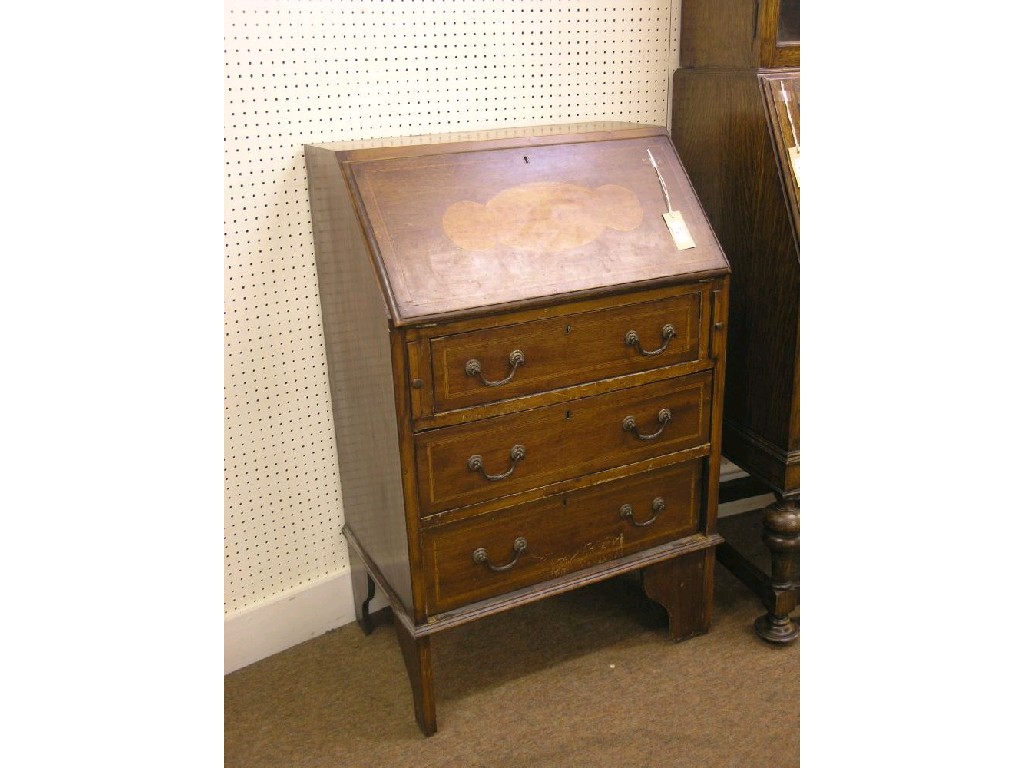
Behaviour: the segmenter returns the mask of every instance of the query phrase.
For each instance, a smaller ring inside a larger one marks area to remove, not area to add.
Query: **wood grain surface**
[[[799,67],[800,40],[779,40],[780,20],[788,37],[795,15],[799,31],[799,0],[686,0],[681,6],[680,37],[680,66],[684,68],[704,68],[710,70],[750,70],[760,67]],[[780,5],[786,6],[785,13],[780,14]]]
[[[432,614],[522,587],[528,583],[556,578],[583,568],[696,532],[700,490],[701,462],[693,461],[588,488],[491,513],[486,517],[435,528],[425,533],[425,564],[431,574],[428,605]],[[498,567],[513,559],[513,541],[522,535],[528,544],[513,567],[499,573],[473,559],[473,551],[482,546]],[[654,521],[647,526],[638,526],[621,516],[621,507],[627,503],[633,508],[636,522]],[[665,508],[657,515],[651,510],[656,499],[661,499]]]
[[[565,405],[548,406],[483,421],[419,433],[415,438],[421,514],[430,514],[500,496],[506,496],[575,476],[587,474],[708,443],[710,430],[711,374],[703,373],[679,379],[672,379],[581,400]],[[622,426],[627,416],[634,417],[640,435],[652,435],[663,429],[659,437],[643,441]],[[483,471],[471,471],[467,464],[473,455],[481,456]],[[515,463],[510,456],[517,444],[525,448],[525,457]],[[514,462],[516,468],[504,479],[489,481],[482,473],[494,476],[507,472]],[[658,423],[659,411],[669,409],[672,419],[666,424]]]
[[[430,341],[434,409],[441,412],[653,369],[697,361],[699,357],[699,334],[708,330],[700,321],[700,291],[690,291],[668,299],[571,315],[435,338]],[[466,367],[471,359],[479,362],[482,374],[467,376]],[[522,353],[523,363],[513,369],[509,357],[518,349]],[[632,330],[638,341],[632,345],[626,343],[626,337]],[[506,384],[490,386],[483,381],[499,381],[510,376]],[[665,339],[665,326],[671,326],[673,335]]]
[[[442,217],[442,228],[456,246],[464,250],[488,250],[500,244],[516,249],[550,254],[587,245],[601,236],[606,228],[627,232],[639,226],[643,218],[643,211],[633,191],[615,184],[606,184],[594,189],[562,182],[549,181],[520,184],[503,190],[483,204],[468,200],[458,201],[447,208]]]
[[[798,389],[800,267],[798,249],[788,215],[784,191],[780,182],[756,71],[679,69],[675,76],[673,137],[732,265],[728,349],[728,375],[725,381],[724,454],[747,471],[755,474],[778,490],[791,490],[789,465],[799,461]]]
[[[764,104],[780,181],[785,191],[788,215],[798,243],[800,238],[800,187],[790,150],[799,147],[800,115],[800,74],[798,70],[788,70],[780,72],[762,73],[759,78],[764,96]]]
[[[399,432],[395,406],[396,385],[392,373],[392,356],[387,307],[380,293],[358,221],[349,202],[348,191],[331,152],[307,146],[305,155],[311,191],[311,210],[322,315],[345,524],[356,531],[398,598],[397,610],[413,610],[408,533],[399,449]]]
[[[389,290],[398,326],[421,318],[572,293],[715,270],[724,271],[728,267],[667,136],[503,149],[486,148],[450,154],[348,162],[353,186],[382,274],[382,284]],[[698,247],[678,252],[661,215],[669,209],[657,175],[647,156],[648,149],[656,157],[673,208],[680,211]]]
[[[733,267],[730,324],[721,453],[774,490],[780,502],[765,509],[763,539],[772,554],[772,577],[749,578],[757,570],[728,547],[720,549],[720,560],[757,590],[769,612],[754,622],[755,633],[772,643],[792,643],[799,631],[789,614],[795,606],[796,591],[788,578],[799,549],[800,436],[799,332],[800,282],[799,187],[788,151],[797,144],[799,126],[799,0],[694,0],[686,3],[680,32],[681,66],[673,81],[673,139]],[[782,83],[793,85],[788,112],[781,91]],[[752,23],[747,33],[742,26],[746,18]]]

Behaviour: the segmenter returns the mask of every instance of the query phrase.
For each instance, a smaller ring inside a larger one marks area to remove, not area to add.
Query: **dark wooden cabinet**
[[[716,527],[729,268],[664,128],[623,124],[595,124],[415,138],[393,142],[340,143],[305,147],[313,228],[348,543],[359,621],[370,631],[367,604],[377,586],[387,593],[412,685],[418,723],[428,736],[436,730],[430,640],[436,632],[615,575],[640,570],[645,593],[668,609],[670,635],[677,640],[709,629]],[[678,211],[695,245],[681,249],[664,213]]]
[[[777,502],[766,509],[764,538],[773,556],[771,577],[758,572],[727,544],[719,548],[718,557],[761,595],[769,612],[757,621],[758,633],[767,640],[786,643],[797,637],[798,627],[789,615],[798,602],[798,587],[793,577],[799,542],[800,445],[799,428],[799,9],[799,0],[685,0],[682,6],[679,68],[674,75],[672,101],[672,139],[733,268],[728,348],[729,374],[726,382],[723,425],[723,454],[776,492]]]

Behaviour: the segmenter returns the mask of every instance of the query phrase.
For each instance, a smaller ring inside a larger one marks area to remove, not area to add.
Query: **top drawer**
[[[697,291],[659,300],[434,338],[430,340],[434,411],[438,413],[698,360],[699,350],[701,292]]]

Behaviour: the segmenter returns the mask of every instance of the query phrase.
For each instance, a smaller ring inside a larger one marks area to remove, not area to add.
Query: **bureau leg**
[[[356,611],[356,619],[364,634],[368,635],[374,630],[374,624],[369,612],[369,604],[375,595],[375,583],[369,573],[361,559],[357,556],[350,558],[350,564],[353,595]]]
[[[710,627],[714,560],[714,548],[703,551],[688,554],[646,567],[643,573],[643,588],[648,597],[662,605],[668,612],[670,638],[676,642],[698,634],[706,633]]]
[[[799,497],[787,498],[779,496],[777,501],[765,508],[762,538],[771,553],[770,599],[765,602],[769,612],[756,620],[754,627],[757,634],[766,641],[782,644],[790,643],[799,636],[799,625],[788,615],[797,607],[799,591],[793,577],[799,550],[799,526],[800,522]]]
[[[402,621],[396,621],[395,625],[410,681],[412,689],[416,719],[424,735],[432,736],[437,730],[431,654],[429,636],[414,638]]]

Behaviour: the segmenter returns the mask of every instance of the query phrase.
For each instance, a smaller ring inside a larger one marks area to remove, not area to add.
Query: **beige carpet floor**
[[[661,607],[645,599],[636,578],[617,578],[433,636],[439,731],[431,738],[422,737],[413,715],[411,692],[393,626],[385,624],[366,637],[353,622],[225,677],[225,768],[292,768],[434,766],[610,766],[790,767],[799,765],[799,642],[782,648],[765,644],[753,634],[752,621],[764,611],[757,599],[727,571],[717,565],[713,622],[709,634],[676,644],[666,639],[667,619]],[[734,545],[768,563],[757,541],[758,512],[723,519],[721,530]]]

